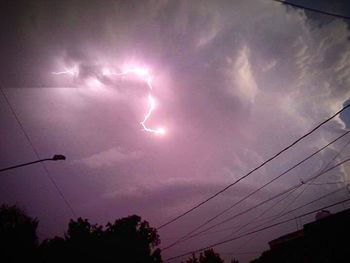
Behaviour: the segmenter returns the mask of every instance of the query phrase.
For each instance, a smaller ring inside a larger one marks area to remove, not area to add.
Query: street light
[[[53,156],[52,160],[56,161],[59,160],[66,160],[66,157],[65,156],[60,154],[57,154]]]
[[[34,161],[22,164],[17,165],[4,168],[0,169],[0,173],[1,172],[12,169],[18,168],[24,166],[30,165],[35,163],[47,161],[51,161],[66,160],[66,158],[65,156],[60,154],[56,154],[51,158],[47,158]]]

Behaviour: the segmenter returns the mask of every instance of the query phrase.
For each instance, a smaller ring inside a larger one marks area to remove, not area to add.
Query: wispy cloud
[[[141,158],[142,154],[140,151],[126,151],[124,150],[120,147],[115,147],[110,149],[109,149],[92,155],[88,157],[82,159],[76,162],[85,164],[86,165],[92,168],[107,167],[115,165],[115,164],[137,159]]]

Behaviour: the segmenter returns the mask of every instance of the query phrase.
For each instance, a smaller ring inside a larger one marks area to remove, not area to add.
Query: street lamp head
[[[56,160],[54,161],[59,160],[66,160],[66,157],[65,156],[60,154],[57,154],[53,156],[52,160]]]

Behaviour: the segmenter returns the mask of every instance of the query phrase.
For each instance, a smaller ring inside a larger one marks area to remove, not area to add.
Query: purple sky
[[[138,214],[155,226],[162,224],[234,181],[334,113],[350,98],[350,65],[349,24],[341,20],[303,12],[268,0],[213,1],[76,1],[2,1],[0,8],[4,14],[0,16],[0,68],[0,84],[39,154],[43,158],[58,153],[68,156],[66,161],[44,164],[78,215],[100,224],[133,214]],[[297,146],[195,212],[159,232],[164,246],[266,182],[344,132],[345,124],[340,118],[336,118]],[[4,173],[0,177],[0,202],[5,203],[18,203],[40,221],[39,229],[41,237],[63,234],[71,214],[47,177],[41,165],[34,165]],[[4,99],[0,96],[0,168],[37,159]],[[232,215],[313,175],[323,167],[350,138],[346,137],[304,165],[285,176],[228,213]],[[157,105],[148,123],[152,127],[165,126],[167,135],[159,136],[142,131],[140,124],[148,108],[147,99],[148,89],[145,83],[132,76],[124,78],[100,76],[104,67],[120,72],[129,66],[148,68],[152,76],[153,92]],[[269,240],[297,228],[294,222],[256,236],[247,244],[250,237],[216,248],[222,254],[265,250]],[[205,236],[180,245],[164,253],[166,257],[218,241],[229,235],[227,231]],[[332,12],[350,15],[349,5],[338,1],[293,1]],[[311,186],[294,205],[302,204],[342,185]],[[349,167],[345,165],[320,178],[319,182],[347,180]],[[266,206],[222,227],[239,225],[263,211]],[[79,68],[79,76],[51,74],[72,67]],[[316,208],[345,198],[344,192],[314,206]],[[292,200],[292,196],[268,214],[276,213]],[[239,255],[241,263],[257,255]],[[337,161],[349,156],[350,149],[344,151]]]

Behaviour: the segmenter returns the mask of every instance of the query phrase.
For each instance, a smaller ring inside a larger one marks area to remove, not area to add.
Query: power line
[[[350,104],[349,104],[345,106],[340,110],[324,121],[319,124],[311,130],[302,136],[300,137],[289,145],[274,155],[246,174],[239,178],[235,181],[217,192],[208,198],[191,208],[179,215],[165,223],[156,228],[158,230],[174,222],[195,210],[209,201],[227,190],[238,183],[239,182],[247,177],[251,174],[259,169],[292,147],[305,138],[311,134],[319,128],[334,118],[349,107],[350,107]]]
[[[282,212],[281,212],[276,215],[271,216],[261,219],[261,217],[264,213],[255,218],[253,221],[249,222],[241,227],[240,230],[244,227],[245,227],[252,224],[252,223],[256,222],[256,219],[259,219],[261,221],[268,220],[268,221],[261,224],[252,228],[253,229],[259,228],[267,223],[271,223],[279,218],[280,218],[290,213],[300,209],[311,204],[336,193],[348,188],[346,186],[326,194],[318,198],[303,205],[293,209],[286,212],[285,211],[294,203],[295,199],[282,210]],[[275,205],[272,205],[274,206],[268,208],[266,211],[272,210]],[[280,201],[282,201],[286,198],[282,198],[284,199],[279,200],[276,204]],[[300,198],[300,193],[296,196]],[[302,192],[301,193],[305,192],[305,187]],[[236,233],[239,231],[232,233],[231,235]],[[311,183],[309,183],[305,185],[307,186]],[[293,193],[294,191],[290,192]],[[289,197],[289,194],[288,196],[285,197]]]
[[[286,199],[293,193],[297,190],[298,190],[298,188],[294,188],[293,190],[289,192],[286,196],[278,200],[272,205],[266,208],[265,210],[252,220],[249,221],[249,222],[242,225],[238,225],[233,227],[227,227],[216,231],[212,231],[204,232],[196,236],[216,234],[225,231],[236,229],[236,231],[234,231],[229,235],[226,238],[241,231],[243,227],[244,228],[252,224],[258,219],[260,220],[258,221],[265,220],[269,220],[269,221],[252,228],[255,229],[267,223],[270,223],[279,218],[289,213],[290,212],[284,213],[286,214],[281,215],[284,211],[288,209],[292,203],[294,203],[295,199],[283,209],[282,213],[278,213],[277,215],[267,217],[263,219],[260,218],[267,212],[270,211],[280,203]],[[327,168],[343,151],[347,146],[350,142],[349,140],[342,149],[333,157],[331,161],[329,161],[325,167],[318,172],[320,172]],[[321,197],[320,198],[309,203],[304,205],[305,206],[309,204],[319,200],[346,188],[347,188],[347,186],[345,187],[337,190],[333,192],[327,194]],[[330,184],[334,184],[350,182],[350,180],[348,181],[342,181],[334,182],[328,184]],[[311,181],[314,181],[312,180],[311,179],[309,183],[300,185],[300,186],[305,185],[306,187],[312,185]],[[298,197],[305,191],[305,187],[302,192],[298,194],[297,198]],[[316,184],[316,183],[313,185],[324,185],[322,184]],[[300,207],[296,209],[295,210],[302,208]],[[177,239],[175,238],[170,238],[173,239]],[[326,183],[323,184],[327,184],[329,183]]]
[[[192,238],[199,234],[203,232],[205,232],[218,226],[228,222],[238,217],[251,211],[264,204],[269,202],[274,199],[287,193],[302,186],[309,181],[311,181],[315,179],[333,169],[334,169],[347,162],[350,161],[350,158],[348,158],[343,161],[331,167],[326,170],[307,180],[307,182],[301,183],[294,186],[272,197],[265,200],[254,206],[239,213],[220,222],[205,229],[200,232],[189,237],[190,238]]]
[[[23,133],[28,143],[32,149],[37,159],[41,159],[39,154],[26,131],[14,109],[11,104],[2,88],[0,86],[0,90],[8,106],[16,121]],[[47,168],[44,164],[43,162],[40,162],[45,172],[45,173],[64,202],[66,206],[67,206],[73,216],[73,217],[77,217],[75,212],[70,203],[64,195],[57,184],[54,179],[50,174]]]
[[[263,185],[247,195],[241,199],[237,201],[230,206],[209,219],[194,229],[189,232],[185,235],[165,248],[163,249],[167,249],[172,247],[178,243],[182,240],[190,236],[198,230],[205,226],[230,210],[234,207],[241,203],[253,195],[269,185],[281,177],[297,167],[311,158],[340,139],[347,135],[350,131],[346,131],[346,132],[336,138],[332,141],[327,144],[311,154],[288,169]]]
[[[193,238],[216,227],[226,223],[230,221],[259,207],[289,192],[302,186],[306,183],[313,180],[330,171],[349,161],[350,161],[350,158],[347,158],[324,171],[311,178],[310,178],[304,182],[298,184],[289,188],[289,189],[283,191],[257,204],[256,205],[236,214],[205,229],[192,235],[185,238],[179,239],[175,244],[175,242],[172,244],[162,249],[162,250],[166,250],[174,246],[175,245],[183,242]]]
[[[320,172],[324,171],[325,170],[340,156],[350,143],[350,140],[348,140],[345,144],[334,156],[325,166],[324,168],[319,171]],[[299,199],[308,188],[317,178],[316,178],[312,180],[307,184],[306,184],[304,188],[284,209],[281,213],[282,213],[285,211]]]
[[[330,208],[340,204],[342,204],[350,200],[350,198],[347,198],[347,199],[340,201],[309,212],[300,215],[289,219],[284,220],[274,224],[246,233],[243,234],[220,242],[214,243],[205,247],[181,254],[164,260],[164,262],[166,262],[179,258],[206,250],[215,247],[241,238],[247,236],[266,230],[285,223],[304,217],[313,214],[318,211]]]
[[[282,202],[295,192],[299,188],[296,188],[294,189],[288,193],[287,194],[287,195],[282,198],[278,200],[270,206],[268,207],[257,216],[248,222],[242,225],[237,229],[237,227],[234,227],[235,231],[231,232],[229,235],[225,236],[225,239],[237,233],[238,233],[247,226],[251,225],[252,224],[258,220],[260,221],[262,216],[273,209],[279,204]],[[232,231],[232,226],[231,229]],[[228,229],[230,229],[229,227]]]
[[[271,0],[285,5],[286,5],[301,9],[307,10],[312,12],[316,12],[317,13],[326,15],[338,18],[347,19],[345,20],[350,20],[350,17],[348,16],[338,14],[334,13],[332,13],[325,11],[313,8],[307,7],[297,4],[292,3],[290,2],[279,0]]]
[[[302,205],[292,209],[284,212],[284,213],[279,214],[276,216],[274,216],[267,218],[261,220],[272,219],[268,221],[254,227],[247,231],[251,231],[264,225],[267,223],[271,223],[276,220],[283,217],[283,216],[287,215],[296,211],[319,201],[332,195],[347,189],[347,187],[345,186],[330,192],[315,199]]]
[[[230,236],[238,232],[243,228],[248,225],[253,223],[267,212],[274,208],[276,206],[281,202],[290,196],[293,192],[297,190],[297,188],[296,188],[291,191],[284,197],[278,200],[273,205],[269,207],[265,210],[258,216],[248,223],[242,225],[238,225],[224,228],[216,231],[212,231],[204,232],[195,236],[209,235],[226,231],[234,229],[238,229],[238,231],[234,231],[234,232],[230,234]],[[180,239],[178,238],[171,238],[174,239]]]
[[[343,181],[326,182],[312,183],[307,184],[310,185],[319,185],[317,186],[322,185],[327,185],[340,184],[349,183],[350,181],[350,180],[345,180]]]
[[[296,196],[293,199],[289,204],[285,206],[283,210],[278,214],[273,217],[266,223],[271,223],[277,219],[281,217],[279,216],[282,214],[298,200],[308,188],[317,178],[315,178],[311,180],[310,179],[309,183],[305,184],[305,186],[303,190]],[[350,140],[348,140],[344,146],[338,151],[330,161],[326,164],[324,168],[320,169],[319,173],[327,169],[343,152],[350,143]],[[329,193],[332,194],[336,192],[340,190],[336,190],[336,191]],[[266,222],[265,223],[258,226],[258,227],[264,225]],[[324,196],[321,198],[328,196],[328,194]]]
[[[269,211],[270,211],[280,203],[286,199],[298,189],[299,188],[295,188],[294,190],[289,192],[287,195],[276,202],[271,206],[266,208],[265,210],[256,217],[251,220],[245,224],[242,225],[238,227],[234,227],[235,231],[231,232],[228,236],[227,234],[224,239],[226,239],[231,236],[237,233],[241,232],[241,230],[250,225],[254,223],[259,219],[259,221],[261,220],[260,218]],[[244,244],[249,242],[254,238],[250,239],[246,242]],[[230,227],[232,228],[227,228],[227,230],[231,230],[234,228]],[[245,246],[243,245],[238,248],[239,249]],[[208,233],[207,231],[206,233]]]
[[[247,232],[249,232],[257,229],[268,223],[271,223],[280,218],[288,214],[296,211],[318,201],[328,197],[345,189],[347,189],[347,187],[343,187],[338,189],[309,202],[305,204],[293,209],[286,212],[282,214],[280,213],[276,216],[271,216],[264,219],[261,219],[262,221],[267,220],[269,220],[263,223],[253,227],[249,229],[248,230]],[[245,247],[248,243],[254,239],[256,238],[252,237],[236,249],[239,249]],[[255,222],[256,221],[255,218],[253,222],[250,222],[244,226],[243,227]],[[230,235],[236,234],[238,232],[235,232]],[[228,237],[224,238],[227,239]],[[242,232],[245,233],[247,233],[246,232]]]
[[[335,139],[310,155],[291,167],[282,173],[266,183],[260,187],[236,202],[232,205],[216,215],[212,217],[204,223],[193,230],[184,237],[183,238],[190,235],[204,226],[208,224],[231,209],[237,205],[244,201],[253,195],[269,185],[289,172],[308,160],[317,154],[349,133],[350,131],[348,131],[343,134],[339,136]]]
[[[260,221],[262,216],[273,209],[279,204],[289,197],[292,194],[297,190],[299,189],[297,188],[296,188],[292,190],[294,191],[290,191],[287,195],[276,202],[270,206],[268,207],[263,211],[258,216],[254,218],[250,221],[243,225],[238,229],[235,229],[237,230],[230,233],[230,234],[225,237],[225,239],[237,233],[238,233],[247,226],[251,225],[252,224],[258,220]]]

